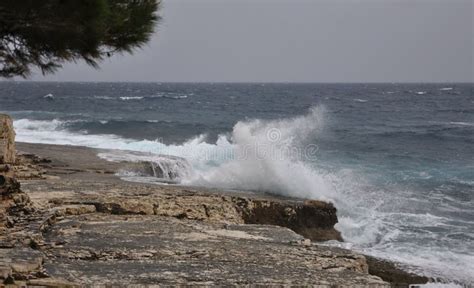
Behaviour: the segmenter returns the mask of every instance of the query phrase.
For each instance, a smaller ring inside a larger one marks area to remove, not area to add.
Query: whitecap
[[[174,99],[184,99],[188,98],[188,95],[164,95],[161,97],[165,98]]]
[[[359,99],[355,98],[357,99],[352,99],[356,102],[359,102],[364,103],[369,101],[365,99]]]
[[[468,122],[450,122],[448,123],[452,125],[467,126],[474,126],[474,123]]]
[[[133,100],[140,100],[144,98],[143,96],[123,96],[118,98],[120,98],[120,99],[124,101]]]
[[[157,92],[154,97],[156,98],[160,98],[177,99],[185,99],[189,97],[187,96],[193,96],[194,94],[195,93],[184,94],[169,92]]]
[[[111,100],[115,98],[108,96],[96,95],[98,96],[93,96],[93,98],[103,100]]]
[[[189,94],[190,95],[185,94],[169,93],[163,92],[159,92],[153,97],[158,98],[176,99],[184,99],[188,98],[189,95],[193,96],[193,93]]]

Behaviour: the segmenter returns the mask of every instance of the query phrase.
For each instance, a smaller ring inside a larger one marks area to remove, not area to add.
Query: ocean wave
[[[121,99],[122,101],[137,100],[141,100],[145,98],[142,96],[122,96],[118,98]]]
[[[114,97],[102,95],[97,95],[93,96],[93,98],[103,100],[110,100],[115,99]]]
[[[374,136],[388,138],[393,138],[400,142],[401,139],[408,138],[413,139],[413,137],[421,138],[429,138],[439,140],[452,139],[456,139],[460,141],[472,142],[473,136],[471,129],[472,125],[464,125],[454,124],[454,125],[450,123],[450,125],[446,125],[434,126],[428,128],[422,129],[414,127],[411,129],[407,129],[403,130],[401,129],[394,131],[380,131],[368,133],[367,134],[373,137]]]
[[[185,99],[189,97],[186,95],[165,95],[161,97],[164,97],[162,98],[177,99]]]
[[[194,133],[200,133],[207,134],[210,139],[215,139],[217,133],[217,128],[208,127],[204,124],[196,123],[189,123],[177,120],[159,120],[155,119],[143,120],[137,120],[117,118],[118,119],[83,119],[80,121],[68,121],[62,125],[70,131],[84,132],[91,135],[110,134],[114,134],[129,139],[136,139],[141,140],[143,139],[154,140],[158,138],[163,142],[168,143],[180,143],[192,137]],[[167,139],[162,139],[164,134]]]
[[[335,200],[332,188],[323,178],[321,174],[312,169],[311,165],[290,153],[291,150],[301,153],[303,157],[316,157],[316,155],[304,155],[305,141],[309,138],[318,134],[323,129],[324,117],[324,108],[313,108],[307,115],[288,119],[269,121],[271,120],[258,120],[241,121],[236,124],[229,138],[222,136],[217,144],[231,148],[232,157],[227,161],[219,163],[195,174],[195,178],[187,180],[187,184],[210,186],[232,189],[240,189],[269,192],[289,196],[328,200]]]
[[[84,133],[77,133],[71,132],[66,129],[69,124],[74,121],[48,120],[41,120],[19,119],[14,121],[14,125],[16,132],[16,140],[20,142],[34,143],[55,144],[78,146],[84,146],[96,148],[107,148],[112,149],[118,143],[122,142],[122,138],[114,135],[88,135]]]
[[[68,127],[77,123],[73,121],[47,120],[18,119],[14,121],[14,125],[17,135],[16,139],[20,142],[33,143],[53,144],[77,146],[85,146],[94,148],[111,149],[145,152],[183,157],[197,164],[211,157],[216,161],[228,159],[231,145],[225,136],[221,136],[216,144],[205,143],[206,135],[199,135],[181,144],[167,145],[157,140],[139,140],[121,137],[113,134],[88,134],[82,131],[71,132]],[[110,124],[110,120],[105,124]]]
[[[174,93],[168,92],[159,92],[161,93],[157,93],[155,97],[154,95],[154,98],[160,98],[177,99],[184,99],[188,98],[189,95],[187,94]],[[194,94],[189,94],[192,95]]]
[[[448,123],[452,125],[467,126],[474,126],[474,123],[470,122],[450,122]]]
[[[121,96],[117,97],[105,95],[97,95],[91,96],[95,99],[102,100],[118,100],[125,101],[144,100],[150,100],[162,98],[167,99],[172,99],[176,100],[180,99],[184,99],[189,98],[187,97],[194,94],[189,94],[169,93],[161,92],[163,93],[158,93],[154,95],[136,96]],[[138,92],[140,91],[136,91],[134,92]]]
[[[0,109],[0,113],[4,114],[8,114],[12,116],[14,118],[19,118],[19,119],[31,117],[36,117],[40,116],[47,117],[54,116],[56,117],[63,114],[62,112],[51,111],[39,110],[27,110],[7,111],[1,111]],[[74,115],[79,115],[77,114],[71,114]]]

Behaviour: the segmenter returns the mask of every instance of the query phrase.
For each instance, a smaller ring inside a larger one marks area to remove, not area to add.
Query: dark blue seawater
[[[195,178],[182,180],[184,184],[203,185],[234,189],[247,189],[302,197],[319,198],[333,201],[338,209],[340,221],[338,227],[347,241],[344,245],[375,255],[419,266],[423,274],[447,277],[470,284],[474,277],[474,84],[228,84],[138,83],[68,83],[0,82],[0,111],[14,116],[19,141],[78,145],[135,150],[186,157],[193,167]],[[260,144],[269,150],[275,143],[267,133],[276,128],[278,147],[285,145],[302,151],[310,144],[318,149],[309,157],[277,159],[268,156],[263,159],[234,159],[236,151],[247,145]]]

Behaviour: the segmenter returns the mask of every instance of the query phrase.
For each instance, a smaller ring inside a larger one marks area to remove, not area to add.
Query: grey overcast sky
[[[116,56],[103,62],[99,71],[82,63],[68,64],[56,74],[44,77],[38,72],[31,78],[35,80],[76,81],[241,82],[474,82],[473,71],[474,63],[473,0],[259,0],[163,0],[162,21],[156,34],[148,46],[132,55]]]

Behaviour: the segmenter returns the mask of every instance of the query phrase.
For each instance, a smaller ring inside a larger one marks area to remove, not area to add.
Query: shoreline
[[[285,283],[321,285],[366,285],[380,287],[406,287],[410,284],[426,283],[428,278],[405,272],[389,261],[364,256],[357,252],[320,245],[316,241],[343,240],[333,226],[337,222],[336,209],[329,203],[247,192],[232,192],[196,187],[149,184],[123,181],[113,174],[124,164],[102,160],[96,155],[102,150],[84,147],[41,144],[17,143],[17,150],[41,157],[30,167],[39,167],[42,171],[37,179],[21,180],[22,189],[29,197],[40,222],[40,233],[23,227],[11,235],[29,238],[32,256],[36,251],[43,254],[41,270],[49,276],[37,279],[59,279],[68,283],[82,285],[94,283],[167,283],[171,284],[186,283],[203,284],[215,279],[211,285],[252,283],[269,284],[281,284]],[[193,265],[203,265],[207,266],[219,266],[229,277],[221,280],[215,272],[201,273],[193,272]],[[136,273],[147,273],[135,267],[144,264],[158,267],[172,276],[163,278],[166,273],[148,275],[147,282]],[[162,247],[156,243],[150,242],[147,235],[151,235],[165,243],[175,242],[180,245]],[[219,248],[235,252],[232,258],[224,254],[215,255],[214,250]],[[206,247],[198,251],[178,252],[182,247]],[[102,276],[83,265],[84,261],[104,272]],[[266,250],[274,251],[272,258],[274,266],[269,266]],[[240,267],[253,268],[235,275],[230,272]],[[112,282],[105,276],[112,271],[117,278]],[[28,215],[13,220],[19,223],[28,221]],[[195,264],[188,253],[202,255],[195,258],[200,260]],[[144,245],[132,246],[125,244],[133,240]],[[181,261],[183,267],[178,268],[171,265],[175,261]],[[116,246],[108,247],[108,241],[117,241]],[[245,261],[253,255],[259,256],[249,263]],[[277,273],[264,267],[282,269]],[[307,274],[311,271],[320,271],[319,275]],[[104,258],[113,264],[104,266]],[[87,241],[77,235],[88,235]],[[106,231],[105,239],[98,231]],[[77,274],[86,279],[82,283]],[[143,229],[135,231],[133,225]],[[224,243],[223,248],[215,242]],[[258,246],[257,251],[249,248]]]

